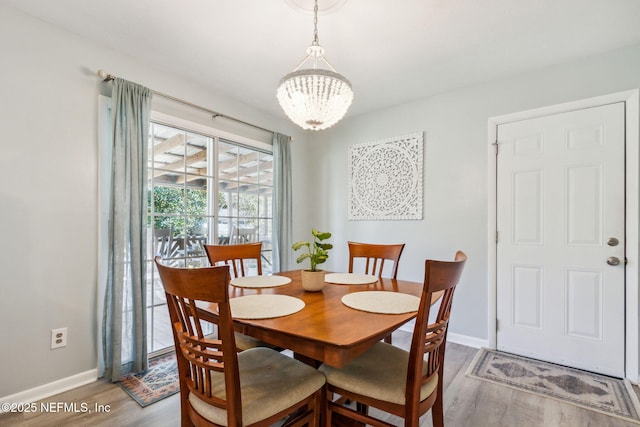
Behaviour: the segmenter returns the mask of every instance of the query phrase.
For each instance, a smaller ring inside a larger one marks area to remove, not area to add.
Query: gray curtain
[[[274,171],[273,176],[274,180],[273,185],[273,272],[290,270],[292,267],[292,257],[291,253],[292,237],[292,189],[290,143],[290,137],[274,132],[273,141]]]
[[[109,255],[103,326],[103,339],[105,376],[116,382],[126,373],[143,371],[148,368],[146,337],[146,268],[145,264],[147,220],[147,146],[152,93],[149,89],[116,77],[113,85],[111,118],[112,144],[111,187],[109,221]]]

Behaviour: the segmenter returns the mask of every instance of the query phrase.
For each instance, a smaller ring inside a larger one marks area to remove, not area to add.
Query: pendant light
[[[317,28],[318,0],[314,1],[314,36],[312,44],[307,50],[307,55],[304,59],[293,71],[282,78],[276,94],[279,102],[286,115],[295,123],[304,129],[315,130],[320,130],[328,128],[343,118],[352,102],[353,98],[353,92],[349,80],[335,71],[324,56],[324,49],[319,45]],[[317,68],[322,61],[329,69]],[[311,68],[300,69],[309,61]]]

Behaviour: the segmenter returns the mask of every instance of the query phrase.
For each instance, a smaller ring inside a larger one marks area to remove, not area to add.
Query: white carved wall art
[[[423,136],[421,132],[408,135],[349,146],[348,154],[349,196],[348,220],[422,220],[423,200]]]

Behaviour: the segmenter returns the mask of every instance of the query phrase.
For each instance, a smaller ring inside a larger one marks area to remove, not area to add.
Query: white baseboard
[[[447,337],[447,341],[466,346],[474,348],[478,348],[489,347],[488,340],[454,333],[448,332]]]
[[[448,332],[447,337],[447,341],[450,342],[475,348],[489,347],[489,343],[488,340],[478,338],[454,333]],[[415,325],[415,319],[401,326],[399,329],[408,332],[412,333]]]
[[[46,384],[8,396],[0,397],[0,402],[7,403],[31,403],[69,390],[78,387],[91,383],[97,380],[98,376],[98,369],[93,369],[81,373]]]

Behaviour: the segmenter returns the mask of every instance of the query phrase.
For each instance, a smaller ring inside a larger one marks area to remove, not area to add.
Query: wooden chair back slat
[[[354,242],[348,242],[349,252],[349,273],[354,273],[354,261],[359,258],[365,259],[365,269],[364,274],[370,274],[378,277],[382,277],[385,261],[393,261],[390,277],[396,279],[400,257],[404,248],[405,244],[373,244]]]
[[[262,274],[261,252],[262,242],[256,242],[254,243],[249,243],[233,245],[204,245],[209,262],[212,266],[219,265],[228,265],[231,271],[231,278],[244,277],[248,272],[248,268],[246,264],[249,260],[255,262],[258,276]]]

